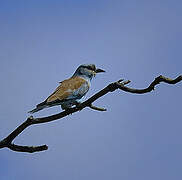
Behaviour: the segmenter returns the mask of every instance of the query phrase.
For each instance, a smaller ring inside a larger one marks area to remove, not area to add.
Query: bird
[[[41,110],[47,108],[58,105],[61,105],[62,110],[66,110],[70,108],[75,105],[77,105],[81,103],[81,99],[84,95],[85,96],[89,89],[91,84],[91,80],[95,77],[97,73],[105,72],[105,70],[97,68],[96,68],[95,64],[83,64],[79,66],[74,73],[70,78],[63,81],[59,82],[60,84],[52,94],[44,101],[37,105],[36,104],[36,108],[28,112],[28,113],[32,114]]]

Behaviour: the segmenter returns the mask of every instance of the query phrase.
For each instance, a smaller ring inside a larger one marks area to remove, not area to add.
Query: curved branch
[[[105,108],[97,107],[91,104],[90,105],[89,107],[94,110],[101,111],[107,111]]]
[[[178,76],[177,78],[173,79],[167,78],[161,75],[156,78],[155,79],[147,88],[143,89],[139,89],[129,88],[125,86],[121,83],[118,82],[116,83],[118,88],[124,91],[132,93],[141,94],[147,93],[153,91],[151,90],[155,90],[154,89],[157,84],[160,84],[160,82],[164,82],[170,84],[175,84],[181,81],[182,80],[182,76]]]
[[[10,149],[14,151],[21,152],[27,152],[31,153],[47,150],[48,148],[48,146],[47,145],[35,146],[24,146],[16,145],[11,143],[8,147]]]
[[[27,152],[31,153],[41,151],[47,150],[49,148],[45,145],[39,146],[22,146],[13,144],[12,141],[21,133],[28,127],[34,124],[39,124],[49,122],[60,119],[64,117],[74,113],[80,111],[85,108],[88,107],[95,110],[102,111],[106,111],[106,109],[97,107],[91,104],[95,101],[106,94],[114,91],[117,89],[123,90],[123,91],[131,93],[142,94],[150,92],[153,90],[155,86],[161,82],[164,82],[168,84],[175,84],[181,81],[182,81],[182,76],[179,76],[175,79],[170,79],[165,77],[161,75],[161,76],[157,77],[147,88],[143,89],[135,89],[127,87],[126,85],[130,83],[130,81],[123,81],[123,79],[120,80],[116,82],[110,84],[91,97],[87,100],[80,104],[75,107],[69,109],[57,114],[46,117],[38,118],[33,118],[33,116],[28,117],[26,121],[24,122],[5,138],[1,141],[0,142],[0,149],[5,147],[10,149],[14,151],[23,152]]]

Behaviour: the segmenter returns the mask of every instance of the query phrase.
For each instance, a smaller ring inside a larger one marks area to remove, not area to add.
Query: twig
[[[92,103],[101,97],[110,92],[112,92],[118,89],[131,93],[143,94],[151,91],[154,90],[154,87],[161,82],[164,82],[168,84],[175,84],[181,81],[182,81],[182,76],[179,76],[175,79],[170,79],[163,76],[160,76],[156,78],[155,79],[147,88],[143,89],[135,89],[124,86],[130,83],[130,81],[123,81],[123,79],[120,80],[116,82],[110,84],[91,97],[87,100],[75,107],[69,109],[57,114],[46,117],[38,118],[33,118],[33,116],[31,116],[11,133],[5,138],[1,141],[0,142],[0,148],[8,148],[14,151],[23,152],[27,152],[31,153],[41,151],[47,150],[48,149],[47,145],[37,146],[22,146],[13,144],[12,141],[23,131],[28,127],[34,124],[38,124],[45,123],[60,119],[74,113],[83,109],[87,107],[89,107],[92,109],[100,111],[106,111],[106,109],[97,107],[92,105]]]
[[[182,80],[182,76],[178,76],[176,79],[172,79],[164,77],[164,76],[161,75],[156,78],[155,79],[147,88],[143,89],[135,89],[124,86],[123,84],[118,82],[116,83],[118,88],[124,91],[132,93],[141,94],[147,93],[153,91],[151,90],[155,90],[154,89],[157,84],[160,84],[160,82],[164,82],[170,84],[175,84],[181,81]]]
[[[97,107],[91,104],[90,105],[89,107],[94,110],[101,111],[107,111],[105,108]]]

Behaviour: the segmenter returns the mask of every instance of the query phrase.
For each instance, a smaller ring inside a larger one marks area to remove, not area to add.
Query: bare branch
[[[75,107],[69,109],[57,114],[46,117],[38,118],[33,118],[33,116],[31,116],[11,133],[5,138],[1,141],[0,142],[0,149],[5,147],[10,149],[14,151],[23,152],[27,152],[31,153],[41,151],[47,150],[49,148],[45,145],[39,146],[22,146],[13,144],[12,141],[21,133],[28,127],[34,124],[38,124],[45,123],[60,119],[76,112],[80,111],[85,108],[88,107],[95,110],[100,111],[106,111],[106,109],[97,107],[92,105],[92,103],[101,97],[110,92],[112,92],[118,89],[122,90],[126,92],[139,94],[143,94],[151,91],[154,90],[154,87],[161,82],[164,82],[168,84],[175,84],[181,81],[182,81],[182,76],[179,76],[175,79],[170,79],[165,77],[161,75],[161,76],[157,77],[147,88],[143,89],[135,89],[127,87],[126,85],[130,83],[130,81],[125,81],[122,79],[116,82],[110,84],[91,97],[87,100],[80,104]]]
[[[47,150],[48,148],[48,146],[47,145],[35,146],[21,146],[13,144],[11,144],[7,147],[10,149],[14,151],[21,152],[26,152],[31,153]]]
[[[182,76],[178,76],[176,79],[172,79],[164,77],[164,76],[161,75],[156,78],[155,79],[147,88],[143,89],[137,89],[129,88],[125,86],[124,85],[123,83],[119,83],[119,82],[116,83],[118,88],[122,90],[127,92],[139,94],[143,94],[148,92],[152,92],[150,91],[154,90],[155,86],[158,84],[160,84],[160,82],[164,82],[170,84],[175,84],[181,81],[182,80]]]
[[[90,105],[89,107],[94,110],[101,111],[107,111],[105,108],[97,107],[91,104]]]

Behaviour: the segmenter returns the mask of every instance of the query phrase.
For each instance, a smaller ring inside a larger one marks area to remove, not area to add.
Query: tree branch
[[[175,79],[170,79],[165,77],[161,75],[161,76],[157,77],[147,88],[143,89],[135,89],[127,87],[126,85],[130,83],[130,81],[123,81],[123,79],[120,80],[116,82],[110,84],[91,97],[87,100],[80,104],[75,107],[69,109],[57,114],[46,117],[38,118],[33,118],[33,116],[28,117],[26,121],[24,122],[5,138],[1,141],[0,142],[0,149],[5,147],[10,149],[14,151],[23,152],[27,152],[31,153],[41,151],[47,150],[48,149],[47,145],[35,146],[22,146],[13,144],[12,141],[21,133],[28,127],[34,124],[38,124],[45,123],[60,119],[64,117],[74,113],[88,107],[95,110],[102,111],[106,111],[106,109],[94,106],[92,103],[101,97],[110,92],[112,92],[118,89],[131,93],[142,94],[150,92],[154,90],[155,86],[161,82],[164,82],[168,84],[175,84],[181,81],[182,81],[182,76],[179,76]]]
[[[94,110],[101,111],[107,111],[105,108],[97,107],[91,104],[90,105],[89,107]]]

